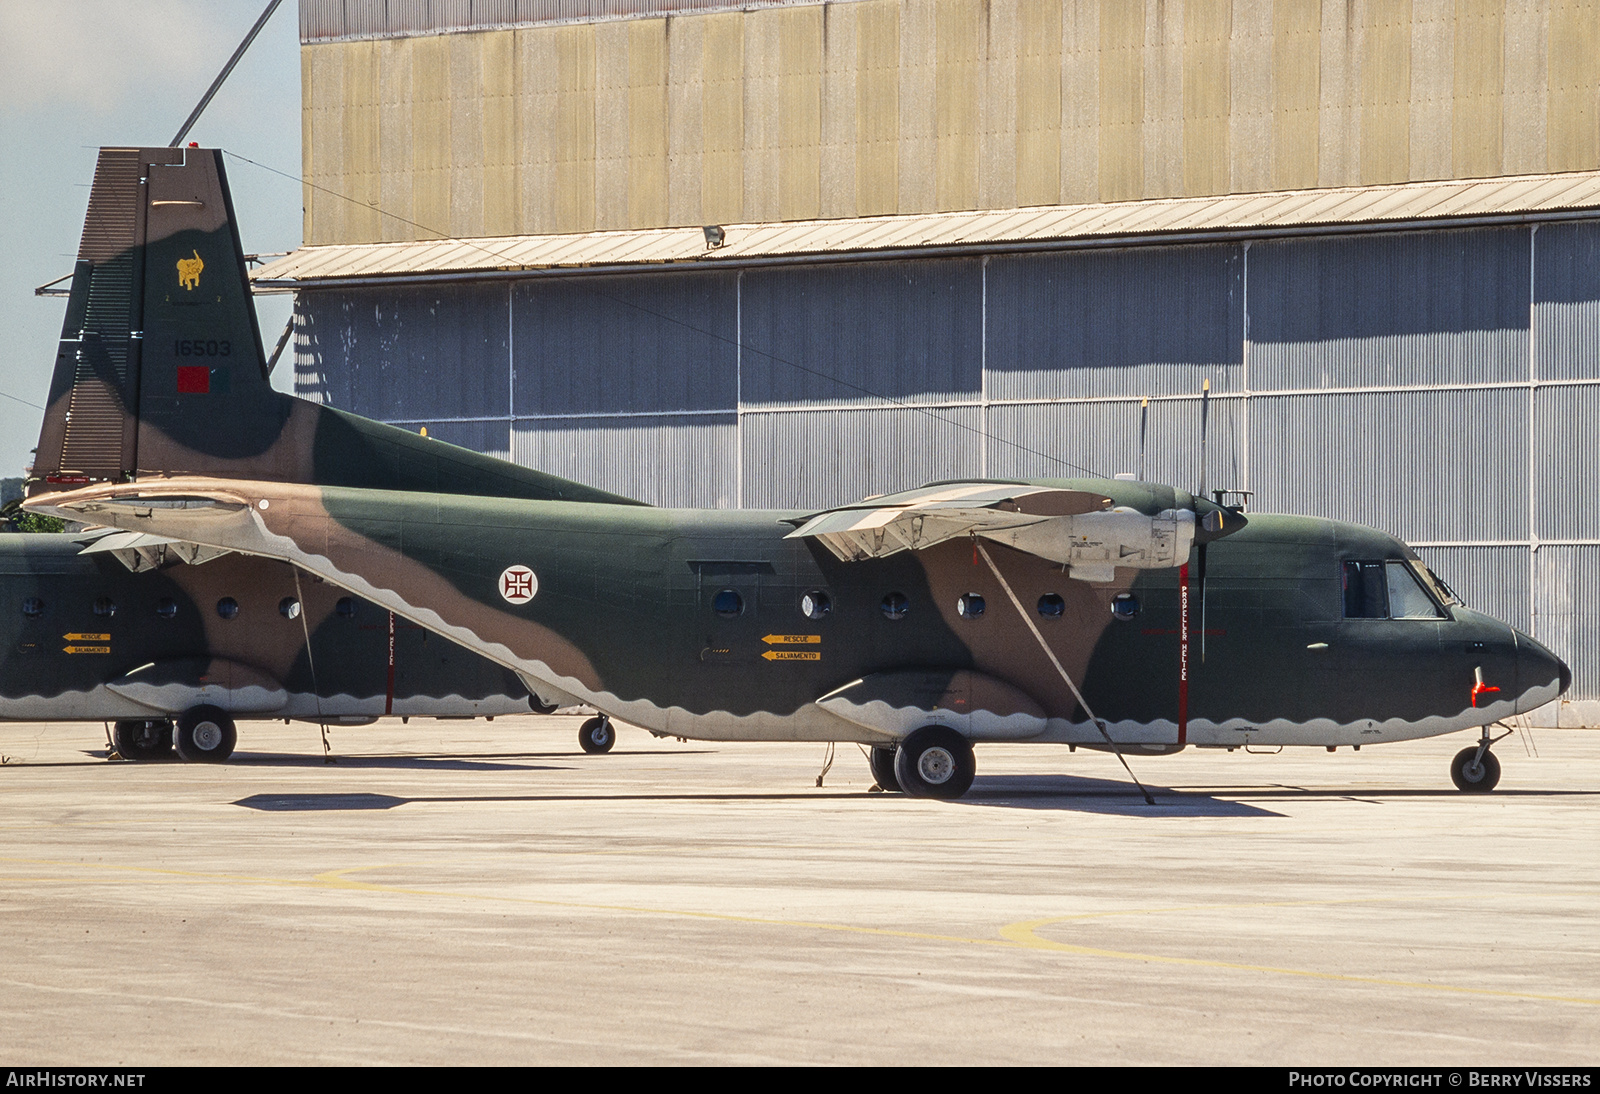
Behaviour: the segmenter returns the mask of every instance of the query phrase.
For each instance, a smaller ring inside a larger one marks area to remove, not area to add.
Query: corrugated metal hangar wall
[[[1108,475],[1139,470],[1140,399],[1151,397],[1145,478],[1197,487],[1201,382],[1211,381],[1208,484],[1255,490],[1254,508],[1359,520],[1405,537],[1472,603],[1543,638],[1574,667],[1576,698],[1600,698],[1600,450],[1600,219],[1568,218],[1452,229],[1439,221],[1302,236],[1220,232],[1204,243],[972,249],[959,256],[847,254],[594,272],[526,269],[430,283],[424,259],[407,286],[327,276],[297,285],[296,386],[304,395],[663,505],[818,507],[943,477]],[[1336,187],[1600,170],[1600,10],[1585,0],[743,0],[301,0],[307,247],[436,239],[566,233],[1002,209],[1285,191],[1341,196]]]
[[[1600,168],[1600,14],[1591,0],[750,0],[302,0],[303,156],[307,245],[1009,208]]]
[[[662,505],[817,508],[945,477],[1110,475],[1139,470],[1140,398],[1151,397],[1145,478],[1197,487],[1201,381],[1212,381],[1207,483],[1255,490],[1254,508],[1358,520],[1406,538],[1471,602],[1546,639],[1575,667],[1577,695],[1599,695],[1600,455],[1588,424],[1600,419],[1600,220],[1565,224],[962,258],[818,264],[722,271],[543,277],[399,289],[301,292],[299,390],[316,399]]]

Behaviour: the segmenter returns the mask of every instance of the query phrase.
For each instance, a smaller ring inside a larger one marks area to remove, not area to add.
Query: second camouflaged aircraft
[[[1535,641],[1460,604],[1401,541],[1368,528],[1304,517],[1244,516],[1167,486],[1096,480],[946,482],[821,513],[675,510],[594,501],[427,494],[341,480],[311,460],[322,434],[293,427],[318,408],[271,392],[242,332],[254,329],[216,152],[106,150],[139,158],[140,178],[117,193],[140,217],[119,253],[143,286],[139,397],[100,427],[106,457],[90,468],[46,428],[29,508],[291,563],[511,668],[546,702],[581,702],[659,733],[704,739],[856,741],[871,746],[879,784],[918,796],[960,797],[974,779],[973,741],[1049,741],[1122,751],[1263,745],[1357,746],[1479,728],[1553,700],[1571,680],[1565,665]],[[1452,765],[1462,789],[1492,788],[1498,773],[1488,729]],[[59,358],[50,415],[75,398],[85,371],[65,375]],[[195,346],[227,345],[245,359],[192,364]],[[195,290],[181,282],[193,254],[207,263]]]

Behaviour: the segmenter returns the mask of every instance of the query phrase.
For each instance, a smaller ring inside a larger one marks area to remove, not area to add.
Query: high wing
[[[1175,567],[1186,561],[1196,534],[1195,511],[1191,508],[1169,508],[1152,515],[1127,507],[1113,507],[1112,499],[1098,492],[1014,483],[968,482],[938,484],[875,498],[808,516],[788,538],[813,538],[844,562],[881,558],[907,550],[921,550],[960,536],[982,537],[1069,567],[1072,577],[1088,581],[1111,581],[1116,567],[1151,569]]]

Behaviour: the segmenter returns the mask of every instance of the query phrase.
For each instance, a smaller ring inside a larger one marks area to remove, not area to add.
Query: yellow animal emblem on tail
[[[176,262],[180,285],[188,291],[197,288],[200,276],[205,265],[195,249],[193,259],[180,259]]]

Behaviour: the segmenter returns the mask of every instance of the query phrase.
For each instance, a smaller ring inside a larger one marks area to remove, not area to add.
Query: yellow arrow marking
[[[112,649],[108,646],[97,646],[69,645],[64,648],[64,652],[68,654],[109,654]]]
[[[63,635],[64,640],[71,642],[108,642],[111,638],[110,633],[68,633]]]
[[[820,652],[806,651],[783,651],[769,650],[760,655],[765,659],[772,661],[820,661]]]
[[[762,641],[769,645],[820,645],[821,635],[782,635],[772,634],[763,637]]]

